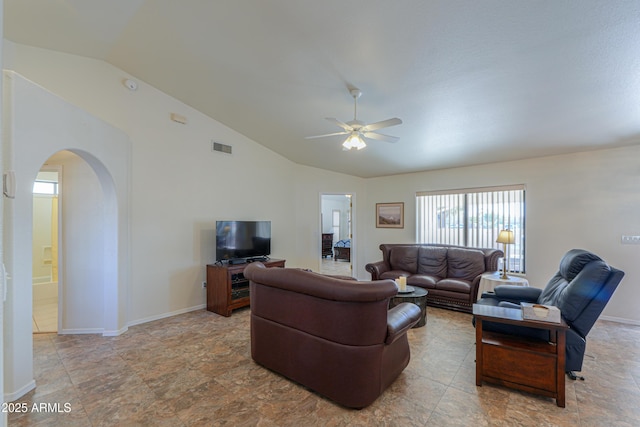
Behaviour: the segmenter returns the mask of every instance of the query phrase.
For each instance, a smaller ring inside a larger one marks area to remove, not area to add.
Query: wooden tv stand
[[[528,392],[555,398],[558,407],[565,407],[565,350],[567,325],[564,320],[558,323],[522,319],[522,309],[516,309],[484,305],[474,304],[473,308],[476,324],[476,385],[481,386],[484,381]],[[519,326],[549,330],[551,338],[550,342],[486,331],[482,327],[483,321],[510,324]]]
[[[243,264],[207,264],[206,269],[207,291],[207,310],[228,317],[231,315],[232,310],[250,305],[249,286],[249,280],[244,278],[243,271],[249,263]],[[285,260],[271,259],[269,261],[260,261],[268,268],[285,266]]]

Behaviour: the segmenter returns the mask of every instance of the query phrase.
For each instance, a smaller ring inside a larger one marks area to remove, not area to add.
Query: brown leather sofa
[[[428,292],[427,299],[428,305],[468,312],[472,312],[472,304],[476,302],[481,275],[485,272],[498,270],[498,260],[504,256],[503,250],[488,248],[473,248],[451,245],[421,244],[382,244],[378,247],[382,250],[383,260],[365,265],[366,270],[371,273],[372,280],[395,279],[401,276],[407,276],[407,285],[425,288]]]
[[[251,356],[257,363],[305,386],[346,407],[359,408],[368,406],[392,383],[408,364],[411,355],[406,332],[420,319],[420,309],[412,303],[403,303],[389,310],[389,299],[398,293],[393,281],[362,282],[336,278],[298,269],[284,268],[265,268],[263,264],[256,262],[246,267],[244,274],[250,281],[251,325]]]

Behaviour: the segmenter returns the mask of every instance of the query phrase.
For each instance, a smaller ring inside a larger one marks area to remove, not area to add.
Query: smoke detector
[[[128,89],[132,91],[136,91],[138,87],[138,86],[137,82],[131,79],[125,79],[123,82],[124,86],[128,88]]]

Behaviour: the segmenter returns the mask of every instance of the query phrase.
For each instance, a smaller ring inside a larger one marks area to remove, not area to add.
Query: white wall
[[[369,179],[366,184],[365,223],[374,224],[373,211],[376,202],[405,202],[405,228],[400,230],[369,228],[360,264],[381,259],[379,243],[415,242],[415,195],[417,191],[467,188],[511,184],[526,184],[526,241],[527,277],[533,286],[544,287],[551,276],[557,271],[560,259],[568,249],[581,248],[593,251],[612,265],[625,271],[626,275],[603,313],[604,317],[640,324],[640,312],[636,309],[640,301],[640,292],[636,286],[640,278],[640,245],[621,245],[621,234],[640,235],[638,216],[640,212],[640,145],[621,148],[495,164]]]

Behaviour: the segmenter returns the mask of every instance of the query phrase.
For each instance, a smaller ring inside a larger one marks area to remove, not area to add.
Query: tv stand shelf
[[[231,315],[232,310],[250,305],[249,284],[249,280],[244,278],[243,272],[248,263],[244,264],[209,264],[206,266],[207,288],[207,310],[228,317]],[[281,267],[285,267],[285,260],[271,259],[262,263],[268,268]]]

